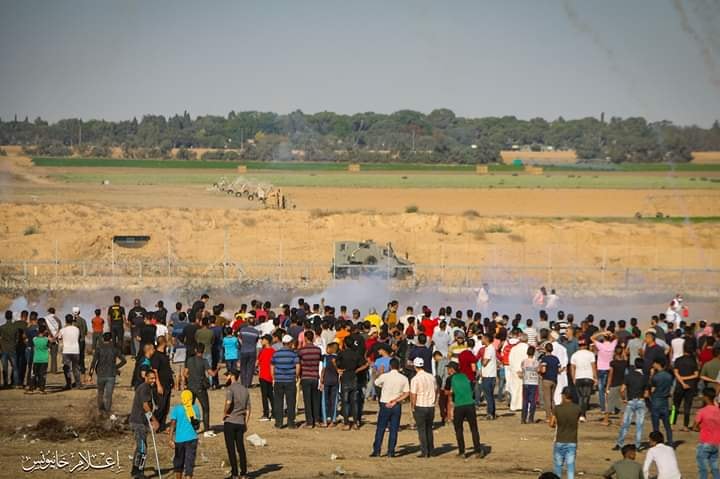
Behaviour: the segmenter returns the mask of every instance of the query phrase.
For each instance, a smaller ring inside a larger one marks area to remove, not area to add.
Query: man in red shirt
[[[471,352],[475,345],[475,342],[471,337],[467,342],[468,349],[463,350],[458,356],[459,372],[465,374],[468,378],[474,390],[475,382],[476,379],[477,357]]]
[[[720,445],[720,409],[715,402],[715,390],[712,388],[704,388],[702,395],[705,406],[698,411],[693,428],[699,431],[699,443],[696,449],[696,458],[698,469],[698,478],[705,479],[708,477],[708,462],[713,479],[720,477],[720,471],[718,468],[718,457]]]
[[[422,324],[424,334],[429,338],[433,338],[434,329],[438,326],[439,322],[437,318],[431,318],[432,310],[426,306],[423,306],[423,317],[421,321],[421,326]]]
[[[272,346],[272,336],[268,335],[261,336],[261,344],[262,348],[259,353],[257,361],[258,367],[258,374],[261,391],[261,395],[263,411],[263,415],[260,420],[263,421],[269,421],[273,417],[271,413],[271,408],[273,404],[273,388],[272,365],[272,358],[275,350]]]

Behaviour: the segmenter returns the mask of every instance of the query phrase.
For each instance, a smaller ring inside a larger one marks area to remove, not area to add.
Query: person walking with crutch
[[[144,470],[147,453],[147,436],[149,429],[154,443],[154,432],[159,428],[159,423],[153,415],[155,406],[153,396],[156,381],[156,377],[154,371],[147,371],[144,377],[144,381],[136,387],[131,412],[129,418],[129,424],[135,438],[136,446],[133,458],[131,476],[135,479],[144,478]],[[158,462],[158,473],[160,473],[159,460]],[[157,460],[157,450],[155,450],[156,458]]]

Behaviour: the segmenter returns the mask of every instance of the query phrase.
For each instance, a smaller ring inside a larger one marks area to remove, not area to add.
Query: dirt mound
[[[91,441],[116,437],[121,437],[129,433],[126,420],[119,418],[114,420],[95,414],[87,419],[85,423],[75,424],[53,417],[46,417],[41,419],[34,425],[18,428],[11,434],[16,437],[20,436],[25,439],[58,442],[74,440]]]

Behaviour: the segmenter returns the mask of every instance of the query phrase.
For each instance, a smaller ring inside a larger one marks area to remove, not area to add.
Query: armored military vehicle
[[[355,278],[361,276],[374,275],[391,278],[404,279],[413,275],[414,264],[406,258],[398,257],[394,251],[391,243],[384,245],[375,243],[372,239],[364,241],[335,241],[335,248],[331,271],[336,279],[351,277]]]

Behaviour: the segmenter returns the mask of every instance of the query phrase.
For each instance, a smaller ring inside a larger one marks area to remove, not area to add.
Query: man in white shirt
[[[476,306],[478,311],[486,315],[489,307],[489,296],[487,284],[486,283],[477,291]]]
[[[557,406],[562,403],[562,395],[561,393],[564,388],[568,386],[568,381],[567,368],[569,360],[568,359],[567,348],[558,342],[559,336],[559,332],[553,331],[549,334],[552,340],[551,343],[553,347],[552,355],[558,358],[559,362],[559,371],[553,400]]]
[[[432,340],[434,347],[434,351],[438,351],[442,353],[444,357],[448,357],[449,348],[453,341],[452,337],[449,330],[447,328],[447,323],[444,319],[439,323],[439,327],[434,329],[436,330],[433,333]]]
[[[167,341],[168,337],[168,327],[164,324],[163,323],[158,321],[156,325],[156,343],[157,345],[157,340],[161,337],[165,337]]]
[[[421,452],[418,457],[427,458],[431,457],[434,449],[433,430],[433,425],[437,384],[433,375],[424,370],[424,358],[416,357],[413,362],[416,373],[410,383],[410,400],[420,442]]]
[[[522,362],[527,358],[528,340],[526,334],[522,333],[519,339],[520,342],[513,347],[510,352],[509,359],[510,377],[506,378],[508,381],[511,396],[510,411],[520,411],[522,408],[522,388],[523,382],[519,375],[522,371]]]
[[[588,350],[588,345],[584,338],[579,338],[579,350],[571,357],[571,370],[578,396],[581,413],[580,422],[586,422],[586,415],[590,405],[590,398],[592,394],[593,387],[598,381],[597,368],[595,356],[592,352]]]
[[[58,333],[62,325],[58,317],[55,315],[56,311],[54,307],[50,307],[47,314],[44,318],[50,337],[55,337]],[[49,360],[50,364],[49,367],[52,374],[57,374],[57,360],[58,346],[57,342],[49,342]]]
[[[396,357],[390,360],[390,371],[379,376],[374,382],[375,386],[380,387],[381,391],[377,425],[373,447],[370,457],[379,457],[382,444],[386,428],[389,428],[388,457],[394,457],[402,412],[401,405],[402,401],[409,396],[410,388],[407,377],[403,375],[399,372],[399,361]]]
[[[671,345],[670,345],[672,353],[672,364],[674,364],[675,360],[683,356],[683,352],[685,340],[684,336],[677,336],[671,340]]]
[[[545,309],[549,312],[556,310],[558,307],[559,301],[559,297],[554,289],[551,289],[551,293],[546,296],[545,305]]]
[[[63,371],[65,376],[66,384],[63,390],[68,390],[72,387],[79,387],[81,384],[81,376],[79,363],[80,353],[80,330],[74,323],[74,319],[72,315],[67,315],[65,318],[66,325],[58,331],[57,338],[62,340]]]
[[[487,408],[487,419],[496,419],[494,388],[497,378],[497,352],[493,344],[493,337],[489,334],[482,335],[482,343],[483,349],[481,361],[481,382],[482,390],[486,400]]]
[[[678,465],[674,449],[664,444],[664,437],[660,431],[655,431],[650,433],[649,437],[651,446],[646,455],[643,467],[643,473],[645,478],[651,477],[650,472],[651,465],[654,463],[657,470],[657,479],[681,479],[681,474]]]

